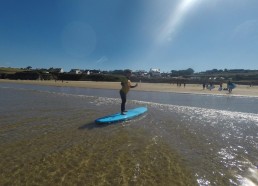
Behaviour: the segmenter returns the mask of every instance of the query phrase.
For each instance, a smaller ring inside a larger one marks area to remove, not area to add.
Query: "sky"
[[[151,68],[157,68],[164,72],[169,72],[173,70],[181,70],[192,68],[195,72],[199,72],[214,69],[245,69],[258,70],[258,0],[0,0],[0,67],[10,67],[25,68],[29,66],[33,68],[62,68],[66,71],[73,69],[91,69],[110,70],[127,69],[147,71]]]

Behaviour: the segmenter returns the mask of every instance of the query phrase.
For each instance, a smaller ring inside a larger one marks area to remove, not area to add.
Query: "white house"
[[[79,69],[71,69],[70,73],[75,74],[81,74],[83,72]]]
[[[153,77],[160,77],[161,76],[160,69],[151,68],[149,72],[150,76]]]
[[[63,68],[53,68],[51,69],[50,67],[49,71],[52,72],[60,73],[64,73],[64,72]]]

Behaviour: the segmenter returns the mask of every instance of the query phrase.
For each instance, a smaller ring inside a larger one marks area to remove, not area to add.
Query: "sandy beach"
[[[186,84],[185,88],[183,85],[179,88],[176,84],[158,83],[138,83],[138,87],[130,90],[135,91],[146,91],[169,92],[183,93],[202,94],[209,94],[228,95],[228,91],[218,91],[218,84],[214,89],[210,90],[206,89],[204,91],[201,84]],[[50,86],[59,86],[74,87],[89,88],[108,89],[112,89],[119,90],[121,87],[119,82],[105,82],[83,81],[56,81],[52,80],[48,81],[30,80],[10,80],[2,79],[1,78],[0,83],[13,83],[30,84]],[[251,87],[247,85],[237,85],[237,87],[232,91],[231,95],[234,96],[248,96],[257,97],[258,95],[258,88],[257,86],[253,86]],[[225,88],[227,84],[223,84],[223,88]],[[132,84],[134,85],[134,81]]]

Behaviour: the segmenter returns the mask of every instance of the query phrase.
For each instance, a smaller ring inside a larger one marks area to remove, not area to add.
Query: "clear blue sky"
[[[258,69],[258,0],[0,0],[0,67],[26,67],[41,68],[60,67],[67,71],[73,68],[111,70],[129,68],[135,70],[148,70],[152,68],[160,68],[162,72],[192,68],[197,72],[212,69]]]

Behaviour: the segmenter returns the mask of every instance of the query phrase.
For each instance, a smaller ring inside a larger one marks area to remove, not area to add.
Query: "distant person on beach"
[[[232,89],[233,85],[231,81],[228,81],[227,86],[229,93],[232,93]]]
[[[219,89],[217,90],[222,91],[222,81],[219,85]]]
[[[210,82],[208,87],[210,91],[214,88],[214,86],[212,82]]]
[[[134,88],[138,86],[137,82],[133,87],[131,84],[130,78],[132,74],[132,71],[128,69],[124,71],[125,78],[122,80],[121,85],[122,87],[120,91],[121,101],[122,99],[121,108],[121,113],[122,115],[126,115],[125,105],[126,103],[126,96],[130,89],[130,88]]]
[[[203,83],[203,91],[205,88],[205,83]]]

